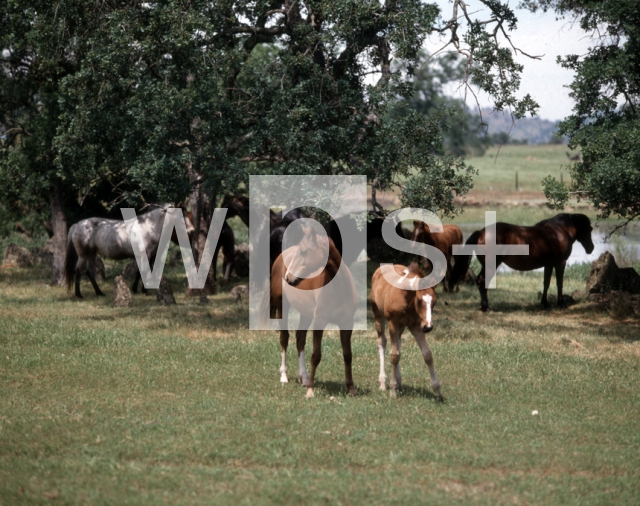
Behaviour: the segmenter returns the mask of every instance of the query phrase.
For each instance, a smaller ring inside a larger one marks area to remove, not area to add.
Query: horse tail
[[[72,235],[75,229],[75,225],[72,225],[68,233],[66,254],[65,263],[65,267],[64,271],[67,290],[70,291],[73,284],[77,264],[78,260],[78,254],[72,240]]]
[[[464,277],[469,267],[472,255],[456,255],[455,261],[451,275],[450,286],[457,286]],[[477,245],[481,231],[474,231],[466,242],[466,245]]]
[[[273,316],[272,313],[274,312],[271,306],[272,300],[271,294],[271,290],[270,285],[265,291],[261,300],[258,312],[258,324],[260,328],[265,329],[269,328],[269,319]]]

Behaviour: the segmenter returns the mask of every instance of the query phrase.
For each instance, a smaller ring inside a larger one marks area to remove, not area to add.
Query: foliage
[[[536,108],[529,96],[519,101],[515,96],[522,67],[514,62],[512,50],[499,41],[495,33],[507,33],[517,25],[513,11],[496,0],[482,0],[492,14],[486,22],[465,15],[466,23],[441,20],[437,6],[413,0],[407,2],[368,0],[316,0],[308,2],[261,0],[255,2],[187,0],[144,2],[85,2],[66,0],[54,4],[29,0],[2,4],[2,17],[9,20],[10,29],[2,39],[4,66],[24,66],[26,107],[15,109],[3,95],[4,125],[8,114],[30,117],[22,134],[5,140],[5,175],[24,175],[15,192],[54,174],[64,179],[79,197],[100,199],[98,187],[105,182],[131,204],[150,199],[177,200],[184,198],[194,184],[203,180],[212,192],[232,191],[247,184],[249,173],[320,174],[365,174],[382,189],[401,184],[405,177],[442,172],[443,178],[429,177],[437,197],[428,199],[415,193],[410,204],[450,209],[442,198],[467,191],[470,173],[455,159],[438,157],[447,114],[422,115],[414,113],[393,119],[387,112],[398,96],[409,98],[413,87],[402,77],[414,75],[425,36],[438,31],[465,57],[465,78],[494,96],[497,108],[512,107],[519,116]],[[42,143],[23,140],[43,115],[47,111]],[[30,60],[49,62],[52,78],[40,80]],[[36,170],[30,162],[47,151],[41,178],[26,176]],[[444,174],[452,168],[461,176],[443,186]],[[19,90],[19,79],[7,73],[1,77]],[[377,73],[378,81],[371,83],[371,73]],[[391,69],[393,59],[401,70]],[[464,5],[455,0],[454,9]]]
[[[408,78],[413,84],[413,93],[405,99],[400,98],[391,110],[391,114],[396,116],[406,114],[408,110],[414,110],[428,117],[442,116],[443,140],[442,146],[437,149],[438,154],[448,153],[457,156],[466,156],[471,155],[482,156],[491,140],[484,134],[480,118],[465,105],[463,100],[451,97],[446,94],[445,87],[453,83],[461,83],[464,79],[465,67],[464,62],[457,53],[448,53],[438,56],[431,56],[421,50],[419,65],[413,76]]]
[[[628,222],[640,217],[640,195],[637,190],[640,186],[640,118],[638,111],[640,104],[640,4],[633,0],[615,0],[604,2],[585,0],[542,0],[525,2],[531,8],[554,9],[559,16],[572,17],[578,20],[582,29],[592,34],[593,45],[585,56],[569,55],[558,60],[562,66],[575,72],[570,95],[576,102],[573,113],[560,124],[559,133],[569,137],[571,148],[581,147],[582,161],[571,166],[572,185],[568,187],[550,179],[545,182],[545,191],[552,207],[563,208],[571,195],[591,201],[604,218],[614,214]]]

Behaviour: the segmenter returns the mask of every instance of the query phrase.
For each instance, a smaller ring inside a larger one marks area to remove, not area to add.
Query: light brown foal
[[[370,296],[372,309],[375,319],[375,325],[378,336],[377,343],[380,360],[380,373],[379,378],[380,390],[386,390],[386,379],[384,361],[387,340],[385,334],[385,323],[389,322],[389,333],[391,341],[391,349],[390,358],[393,368],[390,384],[391,396],[396,396],[396,390],[401,388],[400,358],[401,338],[403,331],[407,326],[413,335],[421,351],[429,370],[433,390],[438,400],[443,400],[440,390],[440,384],[435,371],[432,353],[427,343],[425,334],[431,331],[433,327],[432,310],[436,302],[436,294],[433,288],[418,290],[412,289],[417,280],[425,276],[416,263],[412,263],[408,268],[402,265],[393,265],[399,281],[402,285],[406,284],[406,289],[394,287],[385,279],[380,268],[375,271],[372,280]]]
[[[451,282],[451,277],[452,267],[451,262],[453,254],[452,251],[453,244],[463,244],[463,235],[461,230],[458,226],[450,224],[443,225],[443,232],[439,233],[430,231],[429,226],[421,221],[414,221],[414,228],[411,239],[415,242],[420,242],[435,247],[443,253],[446,259],[447,267],[447,277],[442,282],[445,291],[452,291],[455,287]]]

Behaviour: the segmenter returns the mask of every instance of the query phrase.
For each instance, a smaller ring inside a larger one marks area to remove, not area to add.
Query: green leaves
[[[560,15],[578,18],[582,29],[594,31],[592,47],[585,56],[571,55],[558,59],[561,65],[575,72],[570,95],[576,102],[573,113],[560,124],[559,133],[569,136],[571,148],[581,147],[583,161],[571,167],[572,185],[570,189],[560,187],[557,182],[547,181],[545,192],[553,205],[560,206],[565,205],[570,195],[590,201],[606,217],[614,214],[628,221],[640,218],[640,119],[639,113],[640,101],[640,3],[629,0],[617,0],[605,2],[593,2],[585,0],[550,0],[536,3],[533,7],[554,8]]]

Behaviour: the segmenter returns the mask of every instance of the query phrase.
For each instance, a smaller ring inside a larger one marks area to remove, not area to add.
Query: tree
[[[453,197],[470,190],[472,171],[453,155],[438,155],[447,121],[446,111],[426,116],[414,111],[399,117],[387,114],[399,96],[408,99],[414,91],[409,79],[417,70],[420,50],[427,34],[440,33],[444,46],[463,56],[465,84],[483,89],[494,97],[496,109],[511,107],[517,117],[536,110],[531,97],[516,98],[522,66],[515,63],[509,33],[516,28],[516,16],[508,6],[496,0],[481,0],[487,19],[474,19],[462,0],[453,0],[451,16],[441,18],[437,6],[416,0],[333,0],[283,1],[185,0],[75,2],[66,0],[53,4],[27,0],[4,10],[11,24],[23,27],[25,46],[34,57],[55,50],[61,71],[51,85],[56,113],[51,115],[49,141],[41,146],[50,158],[45,179],[61,174],[77,194],[91,197],[97,181],[107,180],[122,190],[119,200],[135,205],[153,199],[178,201],[190,195],[197,228],[206,229],[217,195],[247,186],[249,173],[298,174],[365,174],[377,189],[402,188],[404,204],[454,214]],[[46,44],[29,46],[35,28],[31,21],[43,18],[43,27],[51,27]],[[11,53],[15,44],[11,30],[2,43]],[[12,156],[21,156],[27,145],[14,142]],[[34,85],[28,96],[38,98],[41,89]],[[39,97],[30,111],[39,110]]]
[[[559,16],[570,17],[579,22],[582,29],[591,33],[593,45],[585,56],[571,55],[558,59],[561,65],[576,72],[569,93],[576,102],[572,114],[563,120],[559,127],[559,134],[569,136],[569,147],[573,149],[580,147],[582,159],[570,167],[571,185],[563,184],[552,178],[544,180],[545,192],[553,208],[563,208],[571,196],[590,201],[600,212],[600,217],[605,218],[613,214],[624,220],[617,229],[640,217],[640,103],[640,4],[632,0],[614,0],[603,2],[584,0],[544,0],[527,3],[530,8],[553,9]]]
[[[67,231],[67,214],[64,209],[69,205],[69,191],[73,186],[77,175],[66,167],[56,164],[58,154],[54,144],[59,126],[61,85],[64,79],[79,70],[85,50],[83,34],[91,31],[97,19],[92,13],[98,3],[69,0],[56,4],[38,0],[0,2],[0,51],[0,130],[2,134],[0,141],[0,190],[11,209],[19,201],[28,206],[32,205],[42,210],[44,201],[48,204],[52,222],[54,247],[53,283],[62,285]]]
[[[413,94],[407,99],[400,97],[397,103],[392,110],[392,114],[397,115],[407,114],[407,110],[414,110],[429,118],[438,115],[443,115],[447,119],[443,124],[443,146],[438,150],[438,154],[448,153],[457,156],[465,156],[469,155],[482,156],[490,143],[490,139],[484,135],[485,131],[480,116],[473,113],[463,100],[447,96],[445,89],[447,85],[458,84],[465,79],[466,65],[457,52],[448,53],[438,56],[431,56],[421,50],[418,67],[413,76],[409,78],[413,85]]]

